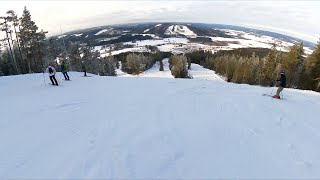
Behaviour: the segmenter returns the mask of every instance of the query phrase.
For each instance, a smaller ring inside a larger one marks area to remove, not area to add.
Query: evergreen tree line
[[[278,76],[280,70],[284,70],[286,72],[287,80],[287,87],[294,88],[315,90],[319,92],[319,81],[316,79],[320,77],[320,42],[319,42],[314,52],[306,58],[304,55],[303,44],[296,44],[290,47],[289,52],[285,52],[277,51],[275,47],[272,48],[266,56],[262,57],[257,56],[254,52],[249,56],[244,56],[237,54],[227,54],[211,55],[207,56],[205,62],[201,63],[208,68],[214,70],[219,74],[225,77],[228,81],[236,83],[242,83],[265,86],[273,86]]]
[[[68,60],[70,63],[71,67],[73,71],[78,71],[78,72],[85,70],[90,73],[99,75],[104,76],[116,76],[116,68],[119,68],[119,64],[118,66],[116,59],[112,56],[105,57],[101,58],[100,53],[99,51],[95,51],[93,47],[92,47],[81,45],[77,42],[75,43],[70,43],[69,47],[68,48]],[[63,59],[63,57],[60,58]]]
[[[169,59],[169,69],[171,70],[171,74],[176,78],[191,78],[191,77],[188,72],[188,68],[189,70],[191,68],[191,64],[187,57],[184,55],[171,55]]]
[[[151,68],[156,62],[160,62],[161,65],[162,63],[162,70],[163,68],[162,59],[169,57],[170,57],[171,53],[157,51],[153,53],[148,52],[138,53],[134,53],[130,52],[118,54],[119,55],[114,55],[114,58],[118,61],[116,62],[121,62],[122,65],[121,68],[122,71],[127,73],[136,75]]]
[[[96,74],[116,76],[115,68],[117,67],[117,63],[113,57],[100,58],[100,53],[93,48],[88,44],[84,45],[77,42],[65,44],[64,39],[60,38],[56,39],[52,37],[50,38],[46,38],[47,32],[43,31],[44,30],[39,31],[37,26],[34,21],[32,21],[30,13],[25,6],[22,16],[19,19],[15,12],[11,10],[7,11],[6,15],[0,17],[0,35],[4,38],[0,40],[0,76],[43,72],[44,70],[49,64],[53,66],[58,70],[60,70],[58,62],[65,61],[69,66],[69,70],[82,71],[84,66],[87,72]]]
[[[145,55],[141,53],[135,54],[137,53],[131,53],[126,56],[126,60],[123,64],[122,62],[122,71],[126,72],[130,74],[139,74],[144,71],[150,69],[156,62],[155,58],[149,55]]]
[[[46,46],[44,46],[46,36],[46,32],[42,30],[40,32],[39,29],[36,25],[31,19],[31,15],[29,11],[25,7],[23,11],[22,17],[18,18],[18,17],[14,11],[10,10],[4,16],[0,16],[0,34],[4,36],[0,38],[0,75],[22,74],[34,72],[41,72],[43,68],[45,58]]]

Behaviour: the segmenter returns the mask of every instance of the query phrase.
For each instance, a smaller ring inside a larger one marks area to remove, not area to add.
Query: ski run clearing
[[[194,79],[172,79],[166,59],[164,72],[157,71],[158,64],[139,76],[132,76],[121,72],[118,77],[102,77],[98,76],[82,77],[82,73],[70,72],[72,81],[62,81],[60,73],[56,74],[61,87],[48,85],[49,80],[46,74],[44,83],[43,74],[35,74],[0,77],[0,143],[0,179],[168,179],[244,179],[303,179],[320,178],[320,123],[319,118],[320,94],[315,92],[289,89],[283,91],[284,100],[278,100],[262,95],[264,93],[270,94],[273,88],[228,83],[219,78],[214,72],[193,64],[190,73]]]

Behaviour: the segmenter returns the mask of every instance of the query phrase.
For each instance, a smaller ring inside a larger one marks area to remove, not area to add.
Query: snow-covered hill
[[[289,89],[284,90],[284,100],[278,100],[260,95],[271,92],[271,88],[236,84],[223,82],[212,72],[206,71],[211,78],[196,78],[203,75],[205,70],[198,66],[193,67],[194,79],[152,78],[151,76],[163,76],[168,75],[168,68],[160,75],[155,66],[144,74],[150,78],[136,77],[103,77],[97,76],[81,77],[82,73],[71,72],[72,81],[62,81],[59,73],[57,76],[61,87],[51,86],[44,83],[42,74],[23,75],[6,77],[0,77],[0,179],[85,179],[123,179],[127,178],[152,179],[159,178],[168,179],[215,179],[219,178],[272,179],[278,178],[293,179],[320,178],[320,123],[318,119],[320,104],[320,94],[314,92]]]
[[[67,44],[76,42],[84,45],[91,41],[90,46],[95,46],[95,49],[100,51],[102,57],[110,55],[109,49],[113,49],[111,54],[118,54],[124,52],[147,52],[150,50],[144,46],[153,46],[157,47],[160,51],[176,53],[185,53],[198,50],[210,51],[214,53],[220,50],[230,50],[240,48],[271,48],[274,44],[278,50],[284,51],[288,51],[290,46],[294,45],[293,43],[303,42],[305,46],[304,50],[307,55],[311,54],[316,45],[312,43],[284,35],[275,33],[235,26],[223,25],[188,23],[170,23],[152,23],[112,25],[105,26],[76,31],[64,34],[56,37],[58,41],[63,37]]]
[[[184,35],[190,37],[196,37],[197,35],[186,26],[182,25],[172,25],[168,27],[165,33],[167,35],[180,35],[178,34]]]
[[[293,46],[294,44],[289,42],[283,41],[279,39],[264,35],[260,35],[250,32],[251,33],[240,31],[230,30],[226,29],[220,30],[233,37],[230,38],[224,37],[198,36],[193,32],[185,26],[180,26],[172,25],[166,30],[165,34],[173,36],[183,35],[183,37],[175,37],[161,38],[153,34],[134,34],[135,35],[149,36],[154,38],[153,39],[141,40],[135,41],[123,42],[124,45],[129,45],[133,47],[128,48],[124,47],[123,49],[117,50],[112,52],[113,55],[122,53],[123,52],[146,52],[150,51],[144,46],[156,46],[160,51],[165,52],[170,52],[178,54],[183,53],[191,52],[197,50],[201,50],[210,51],[214,53],[220,50],[229,50],[241,48],[267,48],[271,49],[274,44],[278,50],[286,52],[289,51],[289,47]],[[101,47],[103,46],[96,46],[96,49],[100,51],[101,56],[109,56],[109,46]],[[190,41],[190,38],[207,38],[213,41],[209,43],[195,42]],[[314,51],[308,47],[304,47],[305,53],[307,55],[311,54]],[[149,33],[149,29],[147,29],[143,32],[147,32]]]

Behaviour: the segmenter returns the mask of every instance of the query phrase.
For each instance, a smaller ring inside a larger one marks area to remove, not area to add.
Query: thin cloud
[[[265,28],[281,33],[284,33],[314,42],[319,39],[315,36],[320,36],[320,27],[317,23],[320,18],[318,11],[320,6],[320,2],[314,1],[232,1],[228,0],[224,1],[152,1],[154,0],[145,1],[48,1],[1,1],[0,15],[4,15],[7,10],[13,9],[20,17],[25,4],[32,14],[32,18],[40,28],[49,31],[49,35],[60,34],[60,25],[66,31],[77,30],[75,29],[113,24],[158,21],[166,21],[175,22],[179,21],[192,22],[213,23],[239,25],[257,25],[254,27]]]
[[[297,37],[303,37],[305,39],[312,39],[314,41],[320,40],[319,39],[318,37],[307,34],[300,32],[290,30],[286,29],[279,28],[270,26],[254,24],[244,24],[244,26],[255,28],[260,28],[258,29],[265,30],[274,31],[289,35]]]

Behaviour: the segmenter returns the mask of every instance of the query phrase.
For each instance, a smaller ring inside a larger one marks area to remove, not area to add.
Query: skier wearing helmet
[[[281,70],[280,73],[279,79],[276,80],[278,84],[279,88],[278,86],[278,89],[276,93],[277,94],[273,96],[273,98],[280,99],[280,94],[282,90],[286,87],[286,76],[284,70]]]

